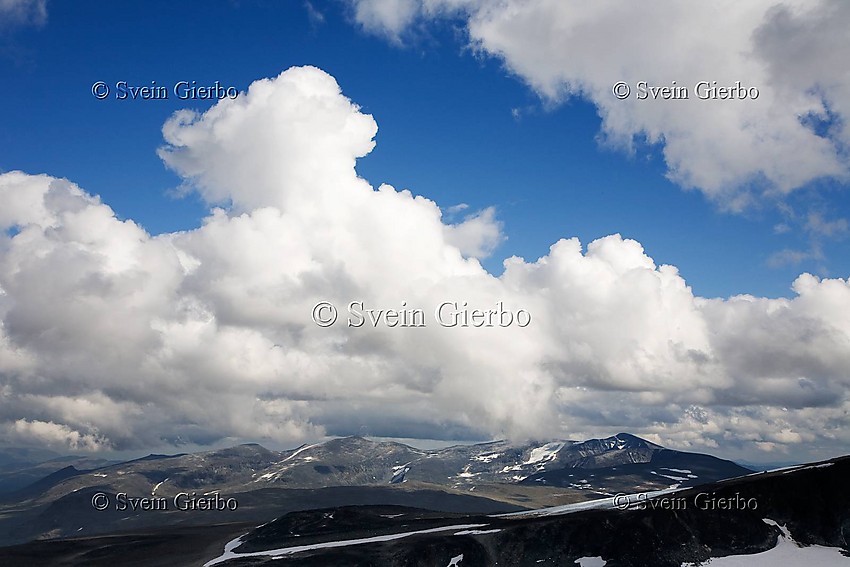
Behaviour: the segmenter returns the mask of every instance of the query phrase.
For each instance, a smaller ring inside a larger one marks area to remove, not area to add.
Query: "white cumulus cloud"
[[[390,3],[373,0],[357,0],[358,13],[369,14],[368,29],[383,29],[397,37],[415,25],[446,16],[463,20],[471,46],[480,52],[501,59],[509,70],[551,103],[574,96],[594,102],[602,119],[601,140],[630,152],[640,143],[660,144],[670,179],[686,188],[697,188],[723,207],[738,211],[756,200],[777,198],[824,176],[847,180],[850,167],[847,148],[850,141],[850,43],[846,31],[850,22],[850,4],[836,0],[684,3],[663,0],[635,3],[568,0],[409,0],[394,11]],[[759,89],[757,100],[698,100],[695,86],[702,81],[719,86],[742,85]],[[639,100],[636,96],[641,80],[652,86],[685,86],[689,92],[689,100]],[[628,83],[633,93],[625,100],[617,100],[611,89],[619,80]]]
[[[436,202],[386,185],[375,187],[357,175],[355,160],[371,151],[377,123],[342,94],[335,80],[321,70],[304,66],[258,82],[236,100],[223,100],[204,114],[179,113],[165,123],[161,157],[214,207],[199,229],[152,236],[131,220],[119,220],[108,206],[67,179],[13,172],[0,175],[0,422],[6,441],[43,440],[82,449],[137,449],[172,444],[248,439],[290,444],[328,434],[356,433],[417,438],[554,437],[582,438],[629,430],[676,447],[722,447],[728,452],[761,446],[803,454],[809,445],[829,455],[847,446],[850,372],[850,285],[847,280],[799,276],[792,299],[696,297],[674,266],[657,265],[639,243],[613,234],[583,246],[576,238],[561,240],[535,262],[510,257],[500,278],[487,273],[476,260],[503,236],[492,208],[474,214],[459,224],[446,224]],[[527,310],[532,320],[527,327],[443,328],[434,321],[434,308],[445,302],[476,309]],[[367,314],[363,327],[347,327],[347,304],[362,300],[365,309],[423,309],[426,328],[373,327]],[[332,301],[341,315],[336,325],[320,328],[310,317],[318,301]]]

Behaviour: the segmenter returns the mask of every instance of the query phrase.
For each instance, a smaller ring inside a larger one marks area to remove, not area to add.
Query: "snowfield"
[[[815,545],[804,547],[800,547],[793,539],[788,529],[769,519],[763,519],[765,523],[779,527],[782,533],[773,549],[756,554],[732,556],[712,559],[706,563],[702,564],[714,567],[767,567],[788,566],[811,567],[830,567],[846,565],[850,566],[850,557],[843,556],[840,549]],[[681,567],[696,567],[696,564],[684,563]]]
[[[541,464],[555,457],[560,450],[564,447],[565,443],[561,442],[552,442],[540,447],[533,449],[530,454],[529,459],[521,464],[526,465],[541,463]]]
[[[607,562],[600,557],[584,557],[577,559],[574,563],[579,565],[581,567],[604,567]]]
[[[457,530],[467,530],[487,526],[487,524],[460,524],[429,529],[356,539],[334,541],[307,545],[287,547],[255,552],[243,553],[235,553],[234,551],[242,542],[244,535],[232,540],[225,545],[224,553],[220,556],[205,563],[203,567],[210,567],[233,559],[264,556],[277,557],[312,550],[342,547],[395,540],[415,535]]]

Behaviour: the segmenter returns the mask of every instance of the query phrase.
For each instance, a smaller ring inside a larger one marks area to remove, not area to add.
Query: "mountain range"
[[[401,443],[356,437],[339,438],[276,452],[254,444],[192,454],[154,455],[123,462],[100,462],[78,458],[62,469],[63,457],[51,454],[26,455],[12,450],[0,454],[17,455],[17,470],[10,457],[3,474],[20,486],[15,470],[30,476],[40,465],[45,475],[26,486],[0,491],[0,544],[9,552],[33,553],[48,563],[60,545],[77,553],[105,537],[122,539],[125,546],[176,545],[171,539],[193,541],[194,561],[206,556],[233,530],[247,532],[261,523],[308,518],[317,510],[349,510],[355,519],[366,513],[365,526],[375,522],[376,509],[389,517],[429,518],[440,525],[458,518],[478,517],[596,505],[618,495],[689,490],[725,479],[752,476],[752,471],[733,462],[702,454],[670,450],[626,432],[611,437],[581,441],[559,440],[519,443],[503,441],[421,450]],[[399,528],[391,522],[380,530]]]
[[[356,437],[339,438],[286,451],[272,451],[254,443],[216,451],[168,456],[152,455],[139,459],[80,470],[73,464],[53,472],[61,472],[55,483],[32,495],[36,500],[55,500],[82,488],[95,487],[139,494],[168,495],[187,490],[246,492],[268,487],[312,489],[334,486],[370,486],[411,483],[428,484],[452,489],[469,490],[492,484],[547,486],[552,485],[579,491],[607,493],[627,477],[632,485],[650,490],[673,485],[687,486],[752,472],[740,465],[707,455],[669,450],[629,434],[623,433],[609,438],[584,441],[556,441],[518,445],[503,441],[424,451],[404,444]],[[18,498],[20,493],[7,496]]]

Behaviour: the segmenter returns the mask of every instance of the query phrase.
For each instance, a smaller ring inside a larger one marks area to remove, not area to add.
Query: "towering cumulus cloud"
[[[502,237],[500,224],[490,208],[469,215],[461,225],[446,225],[435,202],[383,185],[375,189],[355,172],[356,159],[371,151],[377,124],[342,94],[333,77],[306,66],[254,84],[235,100],[225,99],[202,115],[180,111],[165,124],[162,159],[215,208],[197,230],[152,236],[130,220],[119,220],[108,206],[67,180],[14,172],[0,175],[0,429],[7,442],[38,442],[85,450],[267,438],[287,444],[323,435],[368,431],[372,435],[465,439],[485,437],[584,437],[626,429],[677,447],[749,444],[773,451],[807,442],[823,451],[847,442],[850,372],[850,284],[800,275],[793,300],[741,296],[725,300],[696,298],[673,266],[657,266],[637,242],[612,235],[583,246],[575,239],[561,240],[535,263],[511,257],[501,278],[488,274],[476,259]],[[481,309],[525,310],[533,318],[529,325],[485,328],[439,326],[433,312],[444,301]],[[369,309],[423,309],[425,327],[372,325]],[[318,301],[332,302],[340,311],[337,324],[317,326],[310,314]],[[362,301],[364,325],[349,328],[347,304]]]

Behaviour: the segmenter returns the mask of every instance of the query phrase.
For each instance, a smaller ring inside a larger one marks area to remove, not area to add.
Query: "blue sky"
[[[65,177],[100,196],[122,217],[135,219],[153,234],[196,227],[209,207],[192,195],[176,199],[169,193],[181,181],[164,167],[154,151],[162,144],[161,125],[173,111],[186,107],[206,110],[210,102],[96,100],[89,91],[93,82],[172,85],[177,81],[220,82],[243,90],[255,79],[274,76],[293,65],[315,65],[336,77],[346,95],[375,117],[379,127],[376,149],[358,164],[359,173],[374,185],[385,182],[434,199],[442,208],[465,202],[473,209],[495,205],[507,238],[484,264],[493,273],[500,274],[502,260],[514,254],[531,260],[546,254],[550,245],[562,237],[578,236],[583,243],[615,232],[640,241],[656,262],[676,265],[697,294],[717,298],[743,293],[772,297],[791,296],[790,284],[800,272],[846,278],[849,257],[846,239],[823,238],[823,258],[776,266],[768,260],[782,249],[807,250],[810,240],[799,226],[779,235],[773,228],[784,220],[774,202],[765,202],[740,213],[726,213],[696,190],[686,191],[665,178],[665,165],[658,146],[641,145],[631,155],[597,141],[601,123],[596,106],[577,96],[557,105],[543,100],[497,58],[469,50],[457,21],[442,21],[398,44],[367,32],[354,21],[353,11],[341,3],[315,4],[324,20],[311,19],[304,2],[215,2],[201,10],[185,2],[113,3],[84,1],[52,3],[46,23],[5,32],[1,62],[5,86],[0,117],[0,168]],[[846,182],[827,180],[810,184],[785,200],[800,212],[815,202],[832,217],[845,218],[850,207]]]
[[[134,2],[22,0],[0,4],[0,375],[0,443],[75,450],[146,451],[256,441],[280,447],[351,433],[445,442],[508,438],[591,438],[629,431],[661,444],[756,462],[819,458],[847,452],[850,403],[850,225],[850,40],[850,3],[763,0],[732,5],[661,2],[647,6],[546,0],[378,0],[300,1]],[[445,300],[529,310],[534,322],[526,328],[354,328],[318,325],[310,311],[321,300],[343,306],[354,299],[379,309],[418,306],[428,313]],[[236,87],[236,100],[98,100],[91,91],[97,81],[169,88],[180,80]],[[700,80],[758,88],[757,100],[642,100],[635,95],[639,83],[693,86]],[[621,100],[611,90],[624,80],[634,91]]]

